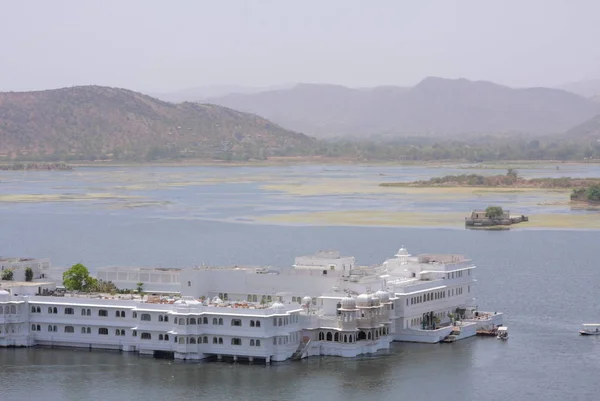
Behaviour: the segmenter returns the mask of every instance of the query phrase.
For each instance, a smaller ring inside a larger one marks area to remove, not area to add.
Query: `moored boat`
[[[583,326],[581,330],[579,330],[580,335],[600,335],[600,324],[596,323],[591,323],[587,324],[583,324],[582,326]]]
[[[505,326],[501,326],[497,328],[497,338],[503,340],[507,340],[508,338],[508,328]]]

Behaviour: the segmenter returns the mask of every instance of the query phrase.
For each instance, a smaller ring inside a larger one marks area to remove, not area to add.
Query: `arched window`
[[[36,307],[36,313],[41,313],[41,309],[38,305],[38,307]]]
[[[190,320],[189,324],[191,325],[195,325],[197,324],[196,319],[197,318],[192,318],[188,319]]]
[[[34,305],[33,307],[32,305],[31,310],[32,313],[36,313],[36,309]]]
[[[370,340],[371,340],[372,336],[371,332],[368,332],[367,335],[367,339]]]
[[[250,339],[249,345],[251,346],[255,346],[255,341],[254,339]]]
[[[158,316],[158,321],[161,322],[163,322],[163,316],[161,315]]]
[[[190,337],[189,339],[189,343],[192,344],[196,344],[196,338],[194,337]]]
[[[250,320],[250,327],[255,327],[255,321],[254,320]]]
[[[108,329],[106,328],[99,328],[98,330],[98,334],[101,335],[108,335]]]
[[[86,316],[86,310],[84,309],[81,310],[81,315],[84,316]]]
[[[87,311],[87,316],[91,316],[91,309],[87,309],[87,310],[86,313]]]
[[[280,317],[278,320],[278,326],[282,326],[283,324],[283,319]]]
[[[53,309],[53,314],[57,314],[58,312],[57,308],[55,306]]]
[[[261,346],[261,342],[260,339],[257,339],[255,343],[255,346],[259,347]]]
[[[178,325],[176,324],[178,324],[178,319],[176,316],[174,319],[174,324]]]
[[[91,329],[92,328],[88,327],[86,329],[86,334],[91,334]]]
[[[334,335],[334,341],[338,342],[339,340],[339,333],[336,332]]]
[[[347,343],[348,341],[346,333],[344,336],[344,343]]]
[[[81,327],[81,334],[86,334],[86,328],[85,327]]]
[[[258,302],[258,298],[256,294],[254,295],[252,295],[252,302],[253,302]]]
[[[203,317],[203,324],[208,324],[208,318],[207,317]]]
[[[52,332],[52,326],[50,325],[48,325],[48,332]]]
[[[35,324],[32,324],[31,330],[34,331],[36,331],[36,327]]]
[[[143,313],[145,314],[141,314],[141,320],[144,321],[151,321],[151,315],[147,313]]]
[[[358,335],[358,340],[364,340],[368,337],[366,337],[366,333],[364,331],[360,331]]]
[[[64,328],[64,332],[67,333],[74,333],[74,327],[72,326],[65,326]]]
[[[118,319],[120,316],[120,311],[115,311],[115,315]]]
[[[164,335],[164,340],[167,341],[169,341],[169,335],[167,334]]]
[[[214,318],[213,319],[212,324],[215,325],[219,324],[218,323],[218,319],[216,317]]]
[[[223,340],[220,336],[219,339],[219,344],[223,344]]]
[[[319,332],[319,341],[321,341],[325,340],[325,336],[323,332]]]
[[[328,341],[332,341],[332,339],[333,337],[331,332],[328,332],[326,336],[326,340]]]
[[[219,318],[219,323],[217,324],[222,325],[223,325],[223,318]]]
[[[215,337],[213,337],[213,344],[217,344],[218,343],[218,339]]]
[[[169,319],[168,315],[165,315],[164,318],[164,322],[168,322],[169,320]]]
[[[256,322],[256,327],[261,327],[261,323],[258,319]]]
[[[151,333],[146,332],[142,332],[140,338],[143,340],[151,340]]]
[[[52,307],[48,307],[48,314],[52,314],[53,312]],[[10,307],[6,306],[6,313],[9,313],[9,308]]]

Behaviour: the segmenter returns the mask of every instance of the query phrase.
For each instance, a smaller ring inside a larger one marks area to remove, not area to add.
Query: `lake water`
[[[56,195],[62,198],[26,203],[0,202],[0,255],[50,257],[56,265],[68,265],[81,261],[92,269],[108,264],[183,267],[201,264],[260,264],[289,267],[294,257],[321,249],[336,249],[355,256],[360,264],[380,263],[403,245],[412,253],[441,252],[464,253],[476,263],[476,297],[480,309],[505,311],[511,337],[506,343],[490,338],[474,338],[451,344],[430,345],[395,343],[390,351],[376,356],[348,359],[326,357],[266,366],[209,362],[196,363],[165,361],[129,354],[46,349],[0,349],[0,401],[40,399],[85,400],[215,399],[222,400],[399,400],[427,400],[444,397],[466,400],[589,400],[597,397],[597,373],[600,369],[600,340],[577,336],[580,323],[600,321],[598,251],[600,232],[571,230],[481,231],[406,228],[291,226],[231,222],[231,218],[293,210],[309,210],[330,207],[322,203],[338,202],[337,207],[352,207],[352,200],[328,196],[300,197],[263,189],[262,184],[312,175],[380,180],[386,178],[439,176],[447,173],[438,169],[312,166],[282,168],[187,168],[83,169],[72,172],[1,173],[0,194]],[[91,193],[112,194],[113,198],[75,200],[78,196]],[[364,205],[375,208],[382,203],[377,197],[358,196]],[[582,167],[565,175],[600,176]],[[531,171],[547,177],[548,172]],[[138,195],[134,200],[124,197]]]

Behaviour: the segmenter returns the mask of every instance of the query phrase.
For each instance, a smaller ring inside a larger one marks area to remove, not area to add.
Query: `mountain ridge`
[[[411,88],[389,86],[355,89],[339,85],[299,84],[291,88],[248,94],[234,94],[206,99],[207,102],[261,115],[285,127],[319,137],[360,136],[399,134],[452,135],[474,133],[495,133],[518,132],[536,134],[545,134],[562,132],[600,112],[600,104],[561,89],[545,88],[513,88],[487,81],[471,81],[463,78],[453,79],[427,77]]]
[[[140,93],[125,89],[91,85],[32,92],[0,92],[0,152],[5,155],[26,154],[54,155],[62,159],[66,157],[101,158],[118,153],[137,158],[146,157],[154,158],[184,154],[200,157],[265,157],[295,150],[299,152],[303,149],[312,146],[314,139],[302,134],[290,131],[257,115],[241,112],[222,106],[187,102],[175,104],[159,100]]]

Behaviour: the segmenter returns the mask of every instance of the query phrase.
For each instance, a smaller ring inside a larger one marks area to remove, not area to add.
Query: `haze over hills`
[[[188,102],[201,102],[207,98],[223,96],[236,93],[237,94],[249,94],[272,90],[285,89],[293,87],[293,84],[285,85],[277,85],[265,87],[253,87],[237,85],[224,85],[208,85],[167,92],[153,92],[147,93],[151,96],[161,100],[175,103]]]
[[[592,118],[568,130],[565,135],[570,139],[575,140],[581,140],[600,141],[600,113]]]
[[[575,94],[558,89],[542,88],[515,89],[485,81],[471,81],[464,79],[448,79],[429,77],[410,89],[392,86],[356,89],[337,85],[299,84],[292,88],[248,94],[234,94],[206,99],[207,102],[261,115],[285,127],[319,137],[324,137],[417,134],[438,135],[514,133],[548,134],[563,132],[600,112],[600,104]]]
[[[596,79],[594,80],[586,80],[568,83],[558,87],[559,88],[579,95],[588,98],[592,98],[600,102],[600,79]]]
[[[61,89],[32,92],[14,92],[0,93],[0,151],[5,157],[18,154],[46,156],[53,155],[58,159],[81,158],[86,160],[125,155],[130,158],[147,158],[152,159],[185,154],[191,157],[242,158],[262,158],[287,152],[300,153],[313,145],[314,139],[304,135],[289,131],[261,117],[220,106],[192,103],[171,104],[125,89],[95,86],[84,86]]]

